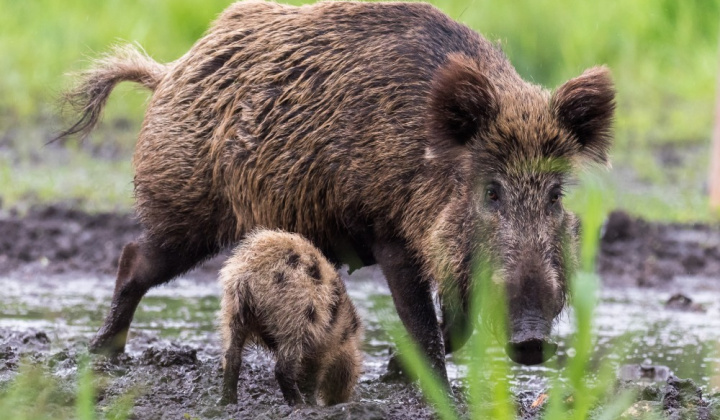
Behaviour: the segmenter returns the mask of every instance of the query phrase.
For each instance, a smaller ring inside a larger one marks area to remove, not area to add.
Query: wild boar
[[[476,285],[473,270],[481,254],[495,286],[504,292],[508,320],[485,319],[491,325],[508,324],[508,355],[515,361],[527,364],[542,363],[552,352],[551,325],[564,306],[568,278],[575,258],[576,218],[561,205],[566,178],[585,163],[607,164],[614,107],[614,87],[607,68],[594,67],[551,92],[522,79],[498,47],[429,4],[414,3],[323,2],[298,8],[269,2],[238,2],[228,7],[187,54],[163,66],[129,47],[101,59],[69,97],[80,106],[81,119],[60,136],[89,133],[98,121],[103,105],[115,84],[128,79],[153,90],[134,154],[136,210],[144,228],[144,236],[126,246],[121,256],[112,304],[105,323],[91,344],[91,350],[122,351],[133,313],[144,294],[237,242],[258,225],[297,233],[309,238],[334,264],[358,260],[362,265],[379,264],[388,282],[400,319],[442,377],[446,378],[444,354],[463,344],[473,327],[467,315],[469,295]],[[442,325],[434,309],[432,292],[437,286],[442,302]]]

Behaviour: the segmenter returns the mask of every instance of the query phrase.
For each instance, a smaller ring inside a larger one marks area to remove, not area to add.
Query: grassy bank
[[[703,192],[713,112],[718,58],[718,31],[720,3],[709,0],[639,0],[631,2],[612,0],[598,4],[565,0],[520,0],[509,2],[490,0],[434,1],[442,10],[501,44],[520,73],[528,79],[552,88],[596,64],[606,64],[612,69],[618,88],[617,139],[613,155],[617,173],[599,175],[616,204],[655,219],[685,220],[710,218]],[[53,158],[41,147],[51,132],[60,128],[55,98],[72,81],[66,74],[86,67],[89,59],[107,50],[114,43],[125,41],[139,42],[155,59],[165,62],[178,58],[199,38],[215,16],[229,4],[229,0],[211,0],[200,3],[189,0],[110,0],[98,3],[88,0],[23,2],[0,0],[0,67],[4,70],[0,80],[0,165],[15,167],[19,161],[37,182],[15,182],[10,192],[5,181],[0,192],[8,206],[38,196],[49,199],[80,199],[93,208],[127,207],[126,186],[116,187],[111,181],[86,197],[77,197],[93,187],[80,187],[70,193],[53,185],[95,181],[89,177],[79,180],[73,167],[87,164],[94,156],[73,161],[68,165],[52,165],[52,177],[33,176],[33,171],[40,173]],[[125,150],[131,150],[148,94],[123,85],[113,95],[106,113],[104,130],[119,126],[128,128],[110,136]],[[132,178],[126,165],[115,165],[117,176],[129,182]],[[29,160],[16,149],[39,149],[40,159]],[[102,133],[90,141],[109,141]]]

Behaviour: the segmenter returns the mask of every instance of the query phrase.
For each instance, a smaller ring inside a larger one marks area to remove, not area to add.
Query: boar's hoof
[[[397,382],[404,383],[412,383],[412,378],[408,374],[403,368],[400,361],[400,357],[398,353],[394,351],[391,356],[387,366],[387,372],[380,377],[381,381],[385,383],[393,383]]]
[[[107,334],[98,333],[91,341],[88,346],[89,353],[104,355],[110,357],[114,357],[124,353],[127,333],[111,336],[105,335]]]
[[[223,391],[223,392],[222,396],[218,402],[219,405],[224,406],[233,404],[237,404],[238,400],[238,398],[237,393],[227,392]]]
[[[544,362],[554,355],[557,349],[557,344],[536,338],[531,338],[526,340],[509,342],[506,347],[506,353],[514,362],[525,365],[533,365],[540,364]]]

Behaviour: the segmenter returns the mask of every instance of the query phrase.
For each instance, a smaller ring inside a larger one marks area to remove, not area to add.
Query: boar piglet
[[[316,405],[318,391],[325,404],[331,405],[347,401],[358,378],[362,364],[362,357],[359,349],[362,332],[361,322],[337,272],[317,248],[299,235],[278,231],[260,230],[251,234],[241,243],[220,272],[222,292],[220,323],[224,355],[223,403],[237,403],[237,388],[243,350],[249,343],[257,343],[272,352],[276,358],[275,375],[287,404],[293,405],[304,403]]]

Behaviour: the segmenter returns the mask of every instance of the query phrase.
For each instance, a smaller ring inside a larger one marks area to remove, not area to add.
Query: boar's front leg
[[[442,334],[433,302],[431,286],[431,282],[420,275],[420,269],[414,262],[403,244],[396,242],[378,242],[373,247],[373,255],[380,266],[387,280],[397,312],[405,327],[415,341],[425,353],[432,367],[441,380],[448,383],[444,357],[445,353]]]

